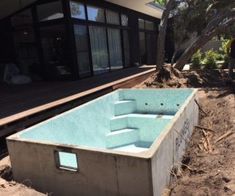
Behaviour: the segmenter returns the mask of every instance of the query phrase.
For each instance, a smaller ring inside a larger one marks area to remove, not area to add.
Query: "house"
[[[36,75],[48,79],[78,79],[116,70],[144,64],[154,65],[156,60],[157,37],[159,24],[162,10],[152,4],[150,0],[91,0],[5,0],[1,0],[0,5],[0,64],[13,63],[17,65],[22,73],[28,75]],[[174,48],[172,37],[168,36],[166,44],[166,57],[170,58]]]

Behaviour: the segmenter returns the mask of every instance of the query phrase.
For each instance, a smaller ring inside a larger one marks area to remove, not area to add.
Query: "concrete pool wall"
[[[14,177],[18,181],[23,181],[29,178],[35,188],[44,192],[52,192],[56,195],[138,195],[152,195],[156,196],[160,194],[165,186],[169,183],[171,167],[179,162],[184,151],[185,145],[185,141],[190,137],[194,125],[196,125],[198,120],[198,109],[194,100],[197,99],[196,94],[196,90],[192,89],[132,90],[119,90],[99,98],[37,125],[19,133],[15,134],[7,139],[9,153],[11,159]]]

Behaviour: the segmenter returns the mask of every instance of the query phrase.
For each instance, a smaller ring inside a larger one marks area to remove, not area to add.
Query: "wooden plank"
[[[68,103],[87,96],[98,92],[109,88],[113,88],[115,86],[119,86],[117,85],[122,84],[129,81],[130,80],[136,79],[136,78],[145,76],[146,77],[155,71],[155,69],[151,69],[144,72],[133,75],[116,81],[88,90],[65,98],[60,99],[56,101],[33,108],[8,117],[4,118],[0,120],[0,127],[14,122],[36,114],[62,105],[64,104],[68,104]]]

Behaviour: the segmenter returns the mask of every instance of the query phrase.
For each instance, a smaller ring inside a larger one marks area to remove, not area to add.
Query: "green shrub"
[[[204,66],[205,69],[216,69],[217,67],[216,61],[219,59],[219,54],[216,52],[212,50],[210,50],[205,53]]]
[[[190,68],[196,69],[200,69],[201,67],[202,57],[203,55],[199,49],[192,57],[191,61],[192,63],[192,67]]]

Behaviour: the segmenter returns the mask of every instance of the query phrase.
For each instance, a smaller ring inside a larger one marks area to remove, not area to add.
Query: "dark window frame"
[[[128,67],[130,66],[126,66],[124,51],[125,49],[124,50],[123,36],[124,30],[127,30],[129,34],[130,29],[129,22],[129,18],[128,14],[122,12],[118,10],[112,9],[105,6],[103,7],[99,5],[92,4],[88,2],[88,3],[84,1],[80,0],[72,0],[84,5],[85,6],[86,18],[87,19],[81,19],[73,18],[70,13],[69,15],[73,25],[86,25],[88,30],[87,33],[88,33],[89,51],[89,56],[91,74],[92,76],[95,75],[94,73],[92,55],[92,51],[90,41],[90,37],[89,26],[95,26],[104,27],[106,32],[106,37],[108,56],[108,62],[109,72],[113,71],[111,67],[110,60],[110,53],[108,35],[108,29],[111,28],[120,30],[121,40],[122,60],[123,68]],[[88,6],[90,6],[103,9],[104,11],[104,22],[97,21],[93,21],[88,19]],[[119,24],[111,24],[107,22],[107,10],[109,10],[117,13],[119,18]],[[121,15],[126,15],[128,18],[128,25],[126,26],[122,25],[121,19]],[[129,46],[130,44],[130,39],[129,41]],[[129,54],[130,56],[130,51]]]

